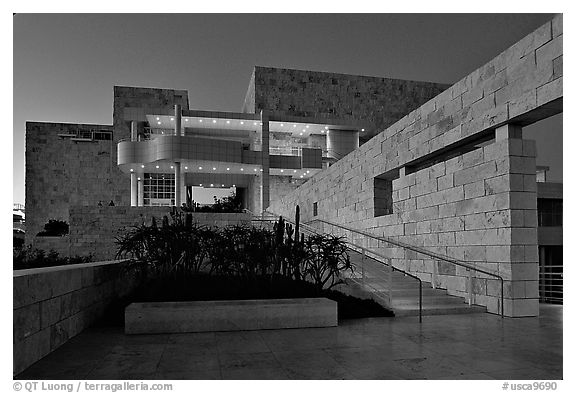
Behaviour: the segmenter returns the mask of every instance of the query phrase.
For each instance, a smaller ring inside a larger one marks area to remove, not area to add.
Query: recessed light
[[[199,119],[199,122],[203,122],[203,120],[201,119]]]
[[[241,168],[239,169],[242,171],[245,169]]]
[[[279,125],[282,127],[285,125],[282,123]]]
[[[171,165],[170,168],[173,169],[175,168]]]
[[[306,128],[309,128],[309,125],[306,125]]]
[[[302,136],[304,134],[302,132],[298,135]]]
[[[283,173],[284,171],[282,168],[280,172]]]
[[[187,118],[185,118],[185,121],[188,122],[190,120]]]
[[[296,124],[293,124],[293,127],[296,127]]]
[[[254,171],[257,171],[256,167],[255,169],[254,167]]]
[[[324,134],[324,130],[321,130],[321,133]]]
[[[234,185],[233,183],[232,187],[236,187],[235,183]]]
[[[222,187],[224,187],[224,184],[222,184]]]
[[[327,130],[328,130],[328,126],[325,126],[324,129]]]
[[[229,168],[225,169],[228,171],[231,169]]]
[[[200,187],[202,187],[202,184],[199,184]]]
[[[214,123],[218,122],[214,119],[214,120],[211,121]]]
[[[212,187],[215,185],[211,184],[209,185]]]
[[[260,169],[260,172],[263,172],[263,169]]]
[[[164,131],[162,131],[161,134],[164,135]]]
[[[366,130],[363,128],[360,130],[363,132]]]
[[[185,169],[187,170],[188,168],[186,165]]]
[[[213,170],[216,170],[215,166],[214,168],[213,166]]]
[[[230,121],[228,120],[225,122],[228,124],[230,124]]]
[[[170,118],[171,121],[174,121],[174,118]]]
[[[242,125],[245,123],[242,121],[239,123]]]
[[[197,169],[202,170],[202,166],[198,166],[200,167]]]
[[[300,178],[303,178],[303,175],[300,175]]]
[[[156,169],[159,169],[159,167],[160,166],[156,165]]]
[[[142,179],[139,177],[136,179],[139,181]]]
[[[296,171],[298,170],[294,170],[294,173],[298,172]]]
[[[310,172],[308,169],[306,173],[309,174]]]
[[[162,123],[159,121],[156,123],[159,125]]]
[[[130,169],[130,172],[134,172],[134,169]]]
[[[145,168],[145,166],[143,165],[141,165],[141,168]]]
[[[159,120],[161,119],[158,117],[156,117],[157,122]]]

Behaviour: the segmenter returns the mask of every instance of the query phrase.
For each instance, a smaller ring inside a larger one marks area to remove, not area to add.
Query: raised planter
[[[300,298],[298,299],[277,299],[253,300],[174,302],[132,303],[125,309],[125,334],[175,333],[272,329],[316,327],[328,327],[337,326],[337,302],[324,298]]]

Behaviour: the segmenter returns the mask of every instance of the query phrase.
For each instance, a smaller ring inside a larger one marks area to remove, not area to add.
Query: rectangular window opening
[[[392,187],[392,180],[390,179],[375,177],[374,180],[374,217],[377,217],[392,214],[393,212]]]

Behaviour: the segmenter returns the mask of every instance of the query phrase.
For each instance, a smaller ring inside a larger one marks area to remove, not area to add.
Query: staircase
[[[346,278],[347,284],[334,288],[342,292],[359,298],[372,299],[383,306],[393,310],[396,316],[419,315],[419,300],[420,282],[402,272],[395,270],[390,273],[390,268],[370,257],[365,257],[359,252],[349,249],[350,260],[355,267],[355,272]],[[430,283],[422,282],[422,315],[456,314],[486,312],[486,308],[482,306],[470,305],[461,297],[449,295],[445,289],[433,288]]]

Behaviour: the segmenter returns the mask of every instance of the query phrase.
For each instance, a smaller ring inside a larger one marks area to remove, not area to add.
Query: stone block
[[[20,341],[36,333],[40,330],[40,308],[39,303],[35,303],[18,309],[13,310],[14,329],[13,333],[15,341]]]
[[[125,334],[177,333],[211,331],[226,331],[314,327],[337,326],[337,302],[324,298],[304,298],[302,299],[280,299],[258,300],[227,301],[183,302],[153,303],[133,303],[126,308],[125,315]]]
[[[467,184],[464,185],[464,195],[465,199],[475,198],[486,195],[485,194],[484,180],[481,180],[476,182]]]
[[[563,79],[564,78],[560,77],[548,83],[537,88],[536,95],[537,93],[537,105],[541,106],[547,103],[563,97]]]

